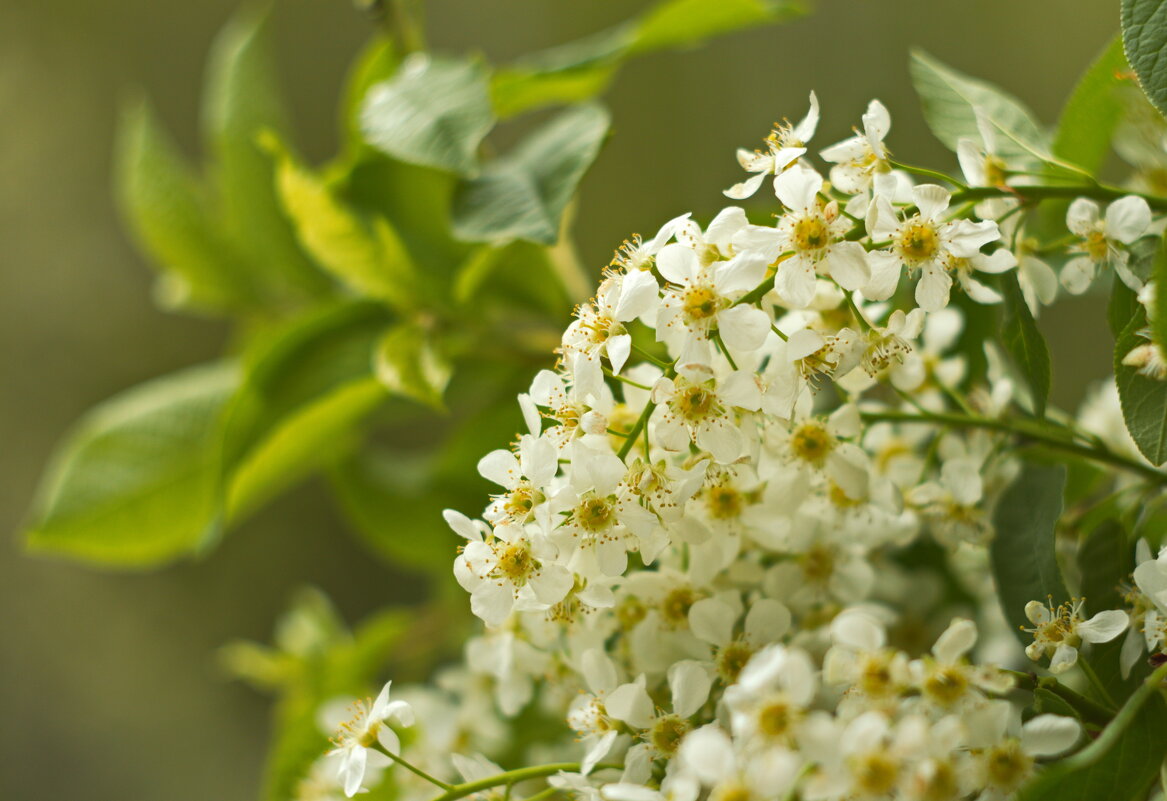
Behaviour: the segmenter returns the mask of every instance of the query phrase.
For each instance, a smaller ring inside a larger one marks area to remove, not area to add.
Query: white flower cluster
[[[1073,719],[1040,714],[1022,726],[1008,673],[968,661],[981,629],[981,653],[1018,651],[995,608],[983,545],[992,537],[991,501],[1017,468],[986,432],[961,434],[903,421],[905,413],[944,409],[968,368],[951,350],[961,333],[962,315],[948,304],[955,289],[977,303],[999,303],[1001,295],[975,277],[1017,270],[1021,288],[1034,311],[1058,292],[1052,269],[1023,249],[1015,201],[999,199],[975,207],[1002,220],[978,218],[939,184],[918,184],[894,166],[883,143],[891,118],[878,100],[871,103],[855,136],[824,150],[830,182],[807,159],[819,107],[813,95],[807,119],[775,129],[760,152],[739,151],[739,163],[753,176],[725,192],[740,200],[771,182],[782,211],[770,225],[754,222],[742,207],[725,207],[704,229],[688,215],[668,221],[652,239],[625,242],[591,302],[580,307],[563,337],[557,369],[540,372],[519,400],[527,427],[513,446],[484,456],[478,471],[500,488],[478,520],[449,509],[447,523],[465,541],[453,570],[486,630],[467,644],[465,665],[447,670],[436,689],[412,693],[420,731],[410,760],[448,773],[449,752],[496,751],[502,736],[499,718],[531,713],[567,723],[576,736],[531,742],[528,758],[580,762],[580,770],[553,777],[553,784],[582,798],[632,801],[715,799],[922,799],[1005,799],[1033,772],[1036,758],[1066,751],[1080,739]],[[1145,202],[1130,196],[1113,204],[1103,218],[1089,200],[1070,207],[1070,230],[1083,237],[1082,253],[1061,276],[1067,288],[1079,292],[1106,263],[1128,281],[1127,247],[1151,223]],[[1004,182],[1001,164],[987,141],[962,144],[961,164],[974,187]],[[1013,387],[990,352],[991,391],[968,401],[989,416],[1010,402]],[[457,766],[464,778],[483,776],[493,762],[462,757]],[[1067,644],[1048,646],[1058,668],[1071,665],[1078,652]],[[1162,619],[1161,580],[1145,616],[1158,633]],[[1069,613],[1079,642],[1093,633],[1077,606]],[[1030,617],[1048,639],[1050,614],[1043,606]],[[358,756],[345,757],[347,792]],[[1048,653],[1041,636],[1031,655]]]

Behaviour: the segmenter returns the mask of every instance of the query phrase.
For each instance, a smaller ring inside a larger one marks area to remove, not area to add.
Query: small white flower
[[[815,132],[819,119],[819,107],[816,95],[811,91],[809,112],[796,126],[789,123],[776,125],[765,141],[766,150],[749,151],[744,149],[737,150],[737,159],[742,168],[755,175],[723,192],[727,197],[739,200],[753,196],[767,176],[780,174],[790,165],[797,161],[806,151],[806,144]]]
[[[343,784],[345,795],[352,798],[361,788],[368,767],[385,767],[393,763],[390,758],[376,749],[378,745],[394,755],[400,753],[400,740],[388,723],[393,720],[406,727],[413,725],[414,715],[412,707],[405,701],[389,701],[390,683],[385,685],[374,701],[358,701],[353,705],[354,714],[352,719],[341,725],[333,741],[335,746],[331,753],[341,755],[337,773]]]
[[[1035,625],[1035,629],[1023,629],[1034,635],[1034,642],[1026,647],[1026,655],[1035,662],[1045,656],[1051,656],[1049,670],[1054,673],[1062,673],[1072,667],[1077,661],[1079,648],[1083,642],[1098,643],[1107,642],[1116,638],[1127,628],[1129,621],[1126,613],[1119,610],[1105,610],[1086,620],[1081,616],[1085,599],[1076,599],[1055,607],[1051,599],[1045,604],[1039,601],[1032,601],[1026,604],[1025,611],[1026,617]]]
[[[890,114],[879,100],[872,100],[862,118],[863,132],[823,150],[820,154],[823,159],[836,165],[831,169],[830,176],[832,183],[839,191],[849,194],[857,194],[869,189],[876,174],[886,172],[890,169],[888,162],[889,153],[883,141],[891,127]]]
[[[1130,271],[1128,264],[1130,254],[1126,247],[1145,234],[1151,223],[1151,211],[1145,199],[1133,195],[1116,200],[1108,206],[1104,218],[1097,203],[1085,198],[1078,198],[1071,205],[1067,213],[1066,224],[1068,229],[1083,240],[1070,251],[1083,254],[1070,259],[1062,269],[1061,282],[1064,288],[1073,294],[1084,293],[1093,280],[1099,266],[1110,265],[1125,284],[1136,292],[1142,288],[1142,281]]]

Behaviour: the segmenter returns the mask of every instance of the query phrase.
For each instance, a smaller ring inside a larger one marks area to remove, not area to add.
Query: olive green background
[[[142,576],[112,574],[22,555],[17,533],[37,479],[56,440],[85,409],[126,386],[219,353],[228,332],[214,321],[167,315],[151,306],[151,273],[127,241],[110,198],[110,155],[119,102],[141,90],[149,94],[178,140],[195,154],[200,77],[209,42],[237,3],[227,0],[180,3],[139,0],[67,0],[56,4],[3,0],[0,5],[0,477],[0,657],[0,799],[200,801],[255,798],[267,735],[267,701],[221,674],[214,649],[232,637],[266,638],[293,588],[313,582],[332,596],[349,621],[417,591],[417,585],[366,556],[345,532],[318,486],[304,486],[231,535],[209,559]],[[652,233],[660,222],[688,209],[707,216],[719,207],[719,190],[741,179],[732,150],[757,144],[775,119],[804,115],[808,90],[816,89],[825,109],[816,142],[822,147],[848,135],[871,96],[884,100],[894,119],[889,145],[904,160],[948,168],[953,158],[926,133],[907,76],[907,48],[916,45],[960,69],[997,82],[1017,94],[1050,124],[1079,73],[1117,30],[1118,3],[1095,0],[999,0],[964,4],[948,0],[825,0],[811,18],[729,37],[692,52],[653,56],[627,66],[609,96],[615,133],[583,186],[577,229],[582,255],[597,270],[629,232]],[[278,56],[305,154],[322,161],[335,148],[335,103],[346,65],[371,27],[347,0],[281,0],[275,10]],[[439,50],[484,52],[494,62],[599,30],[645,5],[611,0],[435,0],[429,4],[430,39]],[[1070,301],[1041,317],[1055,354],[1054,399],[1075,404],[1089,378],[1105,373],[1110,343],[1097,302]]]

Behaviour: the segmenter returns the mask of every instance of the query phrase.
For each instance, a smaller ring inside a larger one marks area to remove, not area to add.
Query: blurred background
[[[56,441],[85,409],[125,387],[220,353],[227,333],[219,323],[162,313],[151,302],[152,274],[127,241],[110,194],[110,157],[119,104],[135,92],[147,92],[179,143],[196,155],[198,95],[207,48],[237,0],[167,3],[127,0],[26,3],[0,2],[0,235],[0,531],[0,799],[223,801],[256,797],[267,736],[267,702],[220,671],[214,650],[231,638],[269,639],[273,622],[296,587],[311,583],[327,591],[350,622],[419,590],[408,577],[394,575],[354,543],[318,487],[306,485],[260,513],[204,561],[145,575],[113,574],[23,555],[17,534],[37,480]],[[1024,100],[1050,125],[1079,74],[1117,31],[1118,3],[1093,0],[984,0],[974,5],[932,0],[821,0],[814,15],[790,24],[727,37],[693,52],[652,56],[627,64],[609,95],[615,133],[583,186],[576,230],[581,256],[598,272],[618,243],[634,230],[650,235],[663,220],[690,209],[705,219],[719,208],[719,191],[740,179],[733,148],[757,145],[775,119],[801,119],[813,88],[824,106],[816,144],[824,146],[847,136],[871,97],[883,99],[894,119],[889,145],[904,160],[948,169],[954,161],[924,127],[907,75],[908,48],[920,46],[954,67],[998,83]],[[278,0],[274,19],[280,67],[304,154],[319,162],[335,153],[338,90],[348,63],[372,27],[348,0]],[[483,52],[494,63],[603,29],[646,4],[620,0],[568,3],[545,0],[430,0],[428,37],[438,50]],[[1040,320],[1054,351],[1054,399],[1075,407],[1089,381],[1108,372],[1110,342],[1097,300],[1062,302]]]

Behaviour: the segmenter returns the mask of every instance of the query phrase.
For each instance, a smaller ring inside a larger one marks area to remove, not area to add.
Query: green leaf
[[[344,454],[356,444],[360,425],[369,412],[384,401],[385,395],[373,379],[372,362],[376,340],[390,320],[386,310],[377,304],[356,302],[326,307],[297,319],[252,345],[245,355],[245,376],[224,417],[224,448],[221,467],[230,490],[233,519],[238,519],[280,490]]]
[[[280,197],[305,249],[329,272],[361,294],[384,301],[401,311],[417,310],[421,293],[421,281],[418,271],[398,233],[385,217],[378,214],[361,212],[347,204],[318,177],[297,163],[274,138],[269,138],[266,145],[279,154],[277,180]]]
[[[460,496],[446,487],[433,485],[431,470],[423,457],[368,449],[337,465],[329,474],[333,491],[345,516],[374,551],[386,557],[390,563],[444,578],[449,573],[459,540],[445,523],[440,513],[443,508],[457,505]]]
[[[962,137],[982,142],[977,115],[1003,135],[996,142],[997,154],[1006,158],[1034,156],[1046,161],[1054,161],[1048,147],[1048,138],[1030,111],[1015,98],[996,87],[952,69],[920,50],[914,50],[911,55],[910,70],[913,83],[920,97],[925,120],[935,135],[950,149],[955,151]]]
[[[751,27],[782,22],[806,14],[806,4],[793,0],[662,0],[639,17],[579,40],[528,55],[495,73],[491,87],[491,96],[496,113],[503,118],[545,105],[579,103],[595,97],[607,89],[615,74],[628,58],[666,49],[695,46],[714,37]]]
[[[1117,339],[1131,322],[1134,317],[1141,312],[1142,306],[1138,302],[1136,294],[1120,280],[1113,280],[1112,285],[1112,292],[1108,307],[1108,324],[1113,337]]]
[[[1088,615],[1107,609],[1123,608],[1124,604],[1120,585],[1128,579],[1134,568],[1133,551],[1122,525],[1117,520],[1109,519],[1103,521],[1088,534],[1078,550],[1077,561],[1082,574],[1081,596],[1086,599]]]
[[[610,119],[608,113],[598,105],[583,105],[566,110],[532,133],[508,154],[493,161],[480,177],[464,182],[455,198],[453,213],[453,227],[456,237],[466,241],[504,242],[513,239],[523,239],[543,244],[554,244],[558,238],[561,218],[582,177],[595,158],[607,134]]]
[[[1001,340],[1017,365],[1031,391],[1035,413],[1040,417],[1044,416],[1051,383],[1051,369],[1049,349],[1035,321],[1022,293],[1015,273],[1011,271],[1002,276],[1001,285],[1004,297],[1004,309],[1001,332]]]
[[[378,35],[373,37],[354,61],[346,78],[340,110],[340,128],[347,148],[352,148],[363,144],[360,119],[362,103],[372,87],[376,84],[390,79],[398,67],[399,61],[395,46],[390,38]]]
[[[1081,167],[1096,176],[1108,156],[1111,138],[1123,112],[1123,104],[1118,91],[1126,84],[1120,75],[1129,69],[1122,47],[1121,39],[1117,36],[1082,76],[1061,113],[1052,144],[1052,153]]]
[[[215,41],[209,62],[203,120],[208,150],[213,156],[212,173],[222,206],[223,222],[237,247],[248,256],[251,269],[274,302],[297,302],[325,291],[329,285],[297,245],[291,226],[282,211],[275,193],[273,159],[258,146],[260,132],[273,131],[288,142],[290,127],[270,54],[267,14],[252,9],[241,12],[227,24]]]
[[[445,408],[442,396],[452,374],[452,366],[431,340],[431,333],[418,323],[398,323],[387,331],[377,345],[374,360],[376,376],[388,390],[440,410]]]
[[[1161,113],[1167,114],[1167,62],[1162,56],[1167,44],[1167,4],[1162,0],[1121,0],[1121,19],[1122,37],[1127,59],[1137,74],[1141,86],[1146,95]]]
[[[380,382],[371,378],[354,380],[327,393],[317,401],[308,403],[286,416],[272,432],[248,453],[246,459],[235,468],[228,494],[227,505],[229,518],[233,520],[247,516],[286,489],[353,451],[361,442],[360,423],[385,402],[386,392]]]
[[[1045,766],[1037,776],[1017,794],[1018,801],[1128,801],[1142,797],[1158,774],[1160,765],[1167,754],[1167,727],[1162,726],[1167,707],[1158,691],[1164,674],[1161,669],[1132,696],[1098,738],[1077,753]]]
[[[1055,528],[1062,510],[1066,471],[1064,466],[1049,467],[1025,463],[1020,474],[1005,491],[998,502],[994,515],[995,536],[990,545],[990,560],[999,598],[1006,618],[1025,645],[1031,640],[1031,636],[1019,630],[1033,627],[1024,614],[1026,603],[1051,597],[1055,604],[1070,600],[1056,559]]]
[[[1142,454],[1153,464],[1157,466],[1167,461],[1167,383],[1140,375],[1135,368],[1122,364],[1123,358],[1135,347],[1147,341],[1138,334],[1147,324],[1145,313],[1140,308],[1116,340],[1114,368],[1123,416],[1128,430]]]
[[[640,21],[629,48],[632,54],[672,48],[692,46],[714,37],[742,29],[789,19],[806,13],[804,5],[798,2],[776,2],[772,0],[669,0],[655,6]]]
[[[377,85],[366,95],[361,112],[361,131],[369,144],[402,161],[446,170],[464,175],[475,175],[478,170],[477,149],[494,124],[485,67],[474,61],[459,61],[416,55],[410,57],[392,79]]]
[[[198,551],[215,534],[220,514],[220,487],[217,469],[218,445],[215,434],[222,409],[238,381],[238,368],[227,363],[192,368],[137,386],[101,404],[86,415],[60,447],[42,484],[26,537],[31,549],[118,567],[151,567]]]
[[[1153,313],[1150,320],[1150,324],[1152,339],[1157,343],[1167,343],[1167,296],[1161,303],[1156,295],[1156,301],[1153,305]],[[1167,287],[1167,237],[1161,237],[1155,252],[1152,270],[1152,279],[1156,288],[1161,287]]]
[[[126,109],[119,126],[115,170],[117,195],[123,213],[143,248],[162,271],[163,280],[159,295],[168,306],[214,311],[241,311],[255,306],[256,298],[245,263],[220,229],[210,209],[210,202],[203,186],[157,120],[149,104],[143,101]]]

